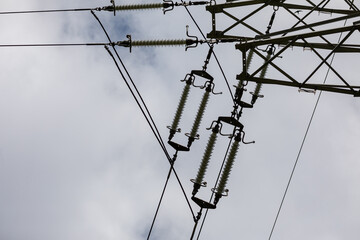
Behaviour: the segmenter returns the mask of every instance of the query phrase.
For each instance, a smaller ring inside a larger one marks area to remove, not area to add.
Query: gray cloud
[[[0,239],[145,239],[170,166],[106,51],[101,47],[76,47],[71,48],[23,48],[1,49],[0,94],[0,214]],[[265,98],[258,101],[253,110],[244,111],[242,122],[245,126],[247,140],[257,140],[255,145],[241,145],[229,182],[229,197],[221,199],[216,210],[210,211],[203,229],[202,239],[251,239],[268,238],[278,207],[318,94],[297,93],[297,89],[274,86],[263,86]],[[313,122],[274,234],[272,239],[357,239],[359,234],[358,205],[360,194],[357,184],[360,175],[358,170],[359,108],[358,99],[324,92]],[[134,48],[131,55],[126,48],[118,50],[144,98],[165,141],[169,133],[165,126],[170,125],[184,84],[178,81],[193,69],[201,69],[208,48],[203,45],[185,52],[182,47],[170,48]],[[105,36],[90,13],[79,13],[0,16],[2,32],[1,43],[107,42]],[[183,8],[178,8],[164,16],[160,11],[142,11],[119,13],[114,17],[109,13],[98,13],[114,41],[124,40],[128,33],[136,40],[185,38],[185,25],[189,23],[191,33],[200,36]],[[229,115],[232,107],[227,88],[213,58],[207,70],[215,77],[217,90],[225,93],[220,96],[212,96],[200,132],[201,141],[196,141],[190,153],[181,153],[175,165],[188,196],[193,188],[189,180],[195,177],[209,134],[205,129],[220,115]],[[189,239],[193,225],[192,217],[175,178],[172,175],[153,232],[152,239]],[[294,49],[286,52],[276,62],[296,76],[305,77],[318,61],[312,52]],[[109,1],[30,1],[3,1],[3,10],[89,7],[109,4]],[[226,46],[216,46],[215,50],[232,85],[238,84],[234,77],[241,72],[240,55],[231,44]],[[205,199],[209,197],[228,143],[228,138],[219,138],[206,176],[209,186],[200,190],[199,195]],[[333,66],[355,85],[357,55],[336,55]],[[193,88],[181,122],[182,134],[190,130],[203,90]],[[201,7],[193,7],[192,12],[206,33],[210,31],[210,14]],[[253,20],[263,31],[272,12],[271,8]],[[285,12],[279,12],[279,19],[273,27],[280,29],[291,25]],[[325,66],[317,76],[317,81],[323,82],[326,70]],[[263,62],[258,59],[254,59],[252,71]],[[181,133],[175,139],[182,142],[187,140]],[[279,76],[274,70],[269,70],[269,75]],[[332,16],[320,15],[318,19],[327,19]],[[330,82],[339,82],[331,74]],[[255,87],[249,83],[248,92]],[[336,5],[342,1],[330,1]],[[198,207],[192,204],[196,213]]]

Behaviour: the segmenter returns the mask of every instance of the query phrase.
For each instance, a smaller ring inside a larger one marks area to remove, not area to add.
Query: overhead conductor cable
[[[43,13],[65,12],[78,11],[105,11],[114,12],[114,16],[116,11],[140,10],[154,9],[163,8],[163,13],[173,10],[175,6],[184,6],[201,5],[205,5],[210,2],[204,1],[192,1],[181,3],[175,3],[170,0],[166,0],[162,3],[155,3],[139,4],[119,5],[115,5],[115,0],[110,0],[112,5],[102,7],[90,8],[67,9],[57,9],[37,10],[15,11],[6,11],[0,12],[0,15],[19,14]]]

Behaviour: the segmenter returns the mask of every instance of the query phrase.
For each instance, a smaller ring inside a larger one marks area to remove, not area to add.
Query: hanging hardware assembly
[[[185,134],[188,138],[188,142],[187,146],[189,149],[195,139],[199,139],[199,134],[197,133],[204,114],[208,101],[209,101],[210,93],[211,93],[215,94],[213,95],[222,94],[221,92],[217,93],[214,92],[214,88],[215,86],[213,82],[213,78],[214,79],[211,75],[206,72],[207,66],[209,63],[211,56],[213,52],[213,45],[211,45],[209,49],[208,54],[204,62],[204,65],[202,70],[193,70],[190,74],[195,75],[205,78],[207,80],[203,86],[200,86],[201,90],[205,88],[205,91],[199,106],[198,111],[193,124],[192,128],[190,132]],[[193,85],[195,86],[194,82]]]
[[[268,67],[268,62],[275,50],[274,44],[270,44],[265,51],[267,52],[267,54],[265,62],[266,65],[263,68],[261,72],[259,77],[262,79],[265,77]],[[262,87],[262,84],[257,82],[254,92],[250,92],[252,95],[251,104],[254,105],[258,98],[263,98],[264,96],[259,94]],[[277,11],[279,10],[279,6],[273,6],[273,13],[269,21],[266,32],[265,31],[265,36],[270,34],[270,31],[273,25],[276,15]]]
[[[225,187],[230,174],[231,169],[235,158],[240,141],[241,141],[245,144],[255,143],[254,141],[250,142],[245,142],[244,139],[245,133],[243,130],[244,126],[236,119],[233,117],[220,116],[217,121],[212,122],[211,126],[207,129],[212,131],[210,136],[199,168],[195,179],[190,179],[193,184],[192,199],[198,206],[202,208],[215,209],[218,202],[221,196],[227,195],[228,190],[225,190]],[[211,190],[215,193],[215,199],[213,204],[205,201],[194,196],[198,193],[200,187],[205,187],[208,185],[204,180],[205,174],[209,164],[212,153],[214,149],[218,134],[232,138],[235,135],[235,140],[228,156],[225,167],[223,171],[218,185],[219,186]],[[231,124],[234,128],[233,133],[227,134],[222,133],[223,123]]]
[[[255,141],[249,142],[244,142],[245,134],[243,130],[244,126],[239,121],[243,108],[252,108],[254,105],[242,101],[243,93],[247,90],[243,87],[246,85],[245,81],[240,81],[236,89],[234,103],[234,111],[232,112],[230,117],[226,116],[220,116],[217,121],[212,122],[211,126],[207,129],[212,131],[210,136],[201,162],[195,179],[190,179],[193,184],[192,199],[200,208],[215,209],[219,199],[223,196],[227,196],[228,192],[225,188],[236,156],[240,141],[246,144],[256,143]],[[233,145],[232,146],[220,178],[218,185],[211,190],[216,195],[213,203],[208,202],[198,198],[195,196],[201,187],[206,187],[207,183],[204,179],[206,171],[208,167],[212,153],[214,149],[218,134],[232,138],[235,136]],[[243,54],[243,72],[246,74],[251,62],[253,56],[253,52],[251,49],[247,58]],[[223,133],[222,130],[224,122],[234,127],[233,133]],[[236,113],[239,106],[241,107],[240,113]]]
[[[187,73],[185,77],[182,81],[186,83],[183,90],[173,121],[171,126],[168,126],[169,132],[169,144],[174,147],[174,146],[179,147],[179,144],[174,144],[172,140],[176,132],[180,132],[182,130],[178,127],[190,90],[191,86],[196,87],[201,89],[205,89],[205,92],[200,103],[197,114],[196,116],[190,133],[185,134],[188,138],[188,142],[186,147],[182,146],[182,148],[189,150],[194,140],[199,138],[199,134],[197,133],[199,128],[211,93],[215,95],[221,93],[215,93],[214,90],[215,85],[213,82],[214,78],[210,74],[206,72],[207,66],[210,60],[213,50],[213,45],[211,45],[204,64],[202,70],[192,70],[188,75]],[[200,77],[205,79],[206,81],[204,85],[200,86],[195,85],[195,81],[196,77]]]

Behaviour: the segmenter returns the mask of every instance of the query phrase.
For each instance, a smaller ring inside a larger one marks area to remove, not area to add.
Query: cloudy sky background
[[[64,47],[60,48],[1,48],[0,97],[0,239],[16,240],[21,239],[146,239],[169,168],[169,164],[119,74],[111,58],[103,47]],[[200,239],[267,239],[295,160],[318,94],[298,93],[297,89],[275,86],[263,86],[264,99],[259,99],[253,110],[245,110],[242,119],[248,141],[255,140],[256,144],[241,146],[228,185],[229,197],[221,199],[216,210],[209,211]],[[346,95],[323,93],[272,239],[357,239],[360,234],[360,190],[358,186],[360,171],[358,140],[360,136],[360,100]],[[206,45],[185,52],[183,47],[134,48],[132,54],[125,48],[119,48],[119,52],[147,104],[164,139],[169,135],[166,125],[170,125],[184,84],[179,80],[192,70],[201,69],[208,50]],[[62,13],[0,16],[1,35],[0,44],[35,43],[83,43],[108,41],[90,12]],[[134,40],[155,39],[185,39],[185,26],[189,24],[191,35],[201,36],[184,9],[179,7],[164,16],[160,10],[117,13],[116,17],[106,12],[97,13],[114,41],[125,40],[127,34],[131,34]],[[216,91],[222,91],[223,95],[211,97],[200,131],[200,140],[194,143],[191,152],[179,154],[175,167],[188,195],[193,191],[189,179],[195,177],[209,134],[205,129],[219,116],[228,116],[232,109],[231,99],[219,69],[212,58],[207,71],[215,77]],[[189,239],[193,225],[192,216],[177,183],[172,176],[150,239]],[[2,0],[1,11],[95,7],[109,5],[109,1],[79,1]],[[312,52],[294,48],[285,52],[276,62],[302,81],[320,61]],[[231,85],[237,84],[235,76],[241,72],[241,55],[232,44],[215,46],[215,50]],[[199,196],[208,200],[229,140],[224,137],[218,140],[206,177],[209,187],[200,189]],[[351,83],[357,85],[359,56],[355,54],[337,54],[333,66]],[[174,140],[185,143],[184,133],[190,131],[203,90],[192,89],[180,125],[183,131]],[[190,8],[205,33],[210,31],[210,15],[202,6]],[[265,31],[272,12],[271,7],[248,21],[259,29]],[[273,31],[292,26],[296,21],[280,9],[273,27]],[[314,13],[309,22],[322,20],[338,16]],[[327,68],[323,67],[314,77],[314,82],[324,81]],[[251,36],[255,35],[240,26],[234,33]],[[348,8],[342,1],[331,1],[332,6]],[[245,15],[251,8],[235,10],[240,17]],[[329,74],[328,83],[340,83],[333,74]],[[222,30],[230,21],[225,18],[218,22]],[[263,62],[254,57],[252,71]],[[280,76],[273,69],[269,69],[268,76]],[[358,31],[351,40],[355,43],[359,38]],[[336,42],[339,35],[328,37]],[[249,84],[248,91],[252,91],[255,85]],[[331,26],[342,27],[343,22]],[[251,101],[247,92],[245,100]],[[175,153],[168,146],[169,154]],[[199,208],[193,203],[194,212]]]

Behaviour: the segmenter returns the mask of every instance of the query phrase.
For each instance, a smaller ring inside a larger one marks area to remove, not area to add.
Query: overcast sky
[[[169,168],[169,164],[109,55],[101,45],[84,47],[0,48],[0,238],[5,240],[146,239]],[[241,121],[245,127],[247,141],[256,140],[255,144],[241,145],[228,184],[229,196],[220,200],[216,210],[210,210],[199,239],[268,239],[278,208],[319,93],[300,93],[294,88],[267,85],[262,88],[263,99],[259,99],[253,109],[244,111]],[[349,95],[323,93],[274,232],[272,239],[356,240],[360,234],[360,163],[359,159],[360,115],[360,100]],[[171,124],[184,84],[180,80],[193,69],[201,69],[208,50],[205,44],[185,52],[183,47],[134,48],[131,54],[127,48],[118,48],[120,55],[149,108],[164,140],[169,136],[167,126]],[[70,12],[18,15],[0,15],[1,44],[58,43],[80,43],[107,42],[105,35],[90,12]],[[133,40],[186,38],[184,26],[189,25],[191,35],[201,36],[184,9],[179,7],[163,16],[162,10],[119,12],[114,16],[107,12],[97,13],[114,41],[126,40],[126,35],[131,33]],[[189,153],[180,153],[175,166],[187,194],[191,197],[192,183],[188,180],[195,178],[210,132],[205,129],[220,116],[229,116],[232,110],[231,97],[216,62],[211,58],[208,71],[215,79],[215,91],[224,94],[211,97],[200,130],[200,141],[195,141]],[[178,183],[172,174],[150,239],[189,239],[194,222]],[[99,7],[109,5],[107,0],[48,1],[40,0],[2,0],[0,11]],[[301,81],[305,79],[320,61],[313,52],[295,48],[286,51],[275,62]],[[236,75],[241,72],[241,55],[232,43],[214,47],[231,86],[237,85]],[[228,137],[219,137],[205,179],[210,186],[199,190],[199,197],[208,200],[229,141]],[[332,65],[352,84],[359,86],[359,56],[355,54],[337,54]],[[192,88],[180,125],[182,132],[173,139],[186,145],[184,133],[189,132],[204,90]],[[205,33],[211,31],[211,16],[203,6],[189,8]],[[270,6],[247,22],[265,32],[273,10]],[[297,21],[281,8],[274,22],[273,31],[291,27]],[[308,19],[309,23],[340,16],[315,13]],[[327,69],[323,66],[311,81],[319,83],[324,81]],[[253,37],[254,33],[240,26],[231,33]],[[218,21],[218,29],[224,29],[233,21],[223,16]],[[240,18],[254,8],[245,7],[231,11]],[[329,2],[329,7],[349,8],[344,2],[338,0]],[[243,99],[249,102],[254,85],[250,83]],[[254,57],[251,68],[253,72],[264,61]],[[328,77],[328,83],[342,84],[332,72]],[[270,67],[267,76],[274,78],[282,77]],[[350,42],[358,44],[359,32],[355,32]],[[339,34],[328,37],[336,43]],[[192,207],[196,213],[200,209],[192,202]],[[117,0],[117,4],[135,2]],[[341,27],[344,21],[330,26]],[[170,156],[175,151],[167,146]],[[299,13],[300,18],[305,15],[304,11]],[[349,20],[348,25],[357,20]]]

